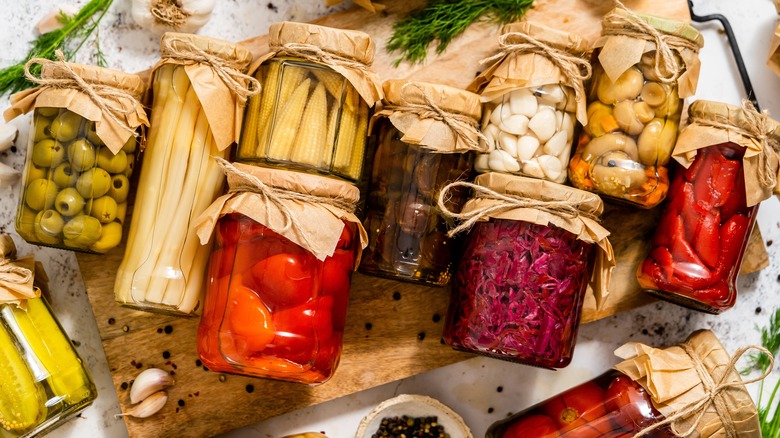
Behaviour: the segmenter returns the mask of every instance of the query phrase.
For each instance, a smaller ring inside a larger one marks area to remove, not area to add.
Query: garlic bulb
[[[169,31],[174,31],[191,33],[203,26],[209,19],[217,0],[132,0],[131,14],[136,23],[143,27],[160,34]]]

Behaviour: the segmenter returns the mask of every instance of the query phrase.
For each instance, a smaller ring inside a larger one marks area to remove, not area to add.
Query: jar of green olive
[[[144,90],[144,84],[139,76],[97,67],[59,62],[43,61],[39,87],[19,93],[12,98],[13,105],[5,115],[12,118],[32,110],[33,114],[16,223],[17,232],[29,243],[94,253],[105,253],[120,244],[130,190],[130,180],[136,159],[139,126],[149,124],[139,100]]]

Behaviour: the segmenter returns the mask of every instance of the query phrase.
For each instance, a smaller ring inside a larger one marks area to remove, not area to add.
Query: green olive
[[[91,208],[88,212],[91,216],[98,219],[102,223],[107,223],[111,222],[116,218],[117,208],[117,203],[111,196],[103,196],[92,201]]]
[[[62,163],[54,169],[52,179],[60,188],[71,187],[75,185],[80,172],[75,171],[69,163]]]
[[[36,108],[36,113],[49,118],[55,117],[62,110],[61,108],[47,107],[40,107]]]
[[[59,238],[55,236],[50,235],[41,228],[40,222],[36,222],[34,225],[34,233],[35,237],[34,241],[47,245],[59,245],[61,242]],[[41,213],[36,217],[36,221],[37,220]]]
[[[124,223],[126,216],[128,202],[122,202],[122,203],[118,203],[117,208],[116,218],[120,223],[124,224]]]
[[[88,246],[97,242],[101,235],[102,227],[100,223],[96,218],[82,214],[75,217],[68,221],[63,228],[63,235],[65,239],[72,242],[77,246]]]
[[[96,161],[96,155],[95,148],[87,139],[81,138],[72,142],[67,149],[69,159],[74,169],[79,172],[82,172],[93,167]]]
[[[122,236],[122,224],[118,222],[110,222],[110,223],[103,225],[101,236],[98,241],[91,245],[89,249],[98,253],[104,253],[115,247],[120,243]]]
[[[52,122],[50,129],[53,137],[58,140],[64,142],[72,140],[78,135],[81,128],[81,125],[84,119],[79,115],[70,111],[65,110],[58,115]]]
[[[115,155],[106,147],[101,147],[97,156],[97,166],[113,174],[123,172],[127,166],[128,159],[126,153],[121,150]]]
[[[131,136],[121,149],[123,151],[127,154],[131,154],[135,152],[137,145],[137,139],[135,136]]]
[[[65,216],[76,216],[84,210],[85,202],[84,198],[76,189],[69,187],[62,190],[57,194],[54,205],[58,212]]]
[[[52,121],[51,119],[38,115],[36,115],[34,119],[34,141],[37,142],[47,139],[52,139],[51,130],[50,130]]]
[[[32,209],[37,211],[49,209],[53,206],[58,192],[58,187],[54,182],[46,179],[39,178],[30,182],[25,189],[24,195],[26,204]]]
[[[26,241],[36,240],[34,229],[34,220],[37,214],[36,210],[33,210],[25,205],[22,205],[16,219],[16,230],[18,234],[22,236]]]
[[[95,198],[103,196],[107,193],[111,185],[111,176],[104,170],[100,168],[92,168],[82,173],[79,177],[76,183],[76,188],[81,195],[85,198]]]
[[[47,167],[42,167],[38,166],[31,162],[28,162],[27,167],[28,165],[26,181],[29,182],[41,178],[46,179],[48,174],[49,168]]]
[[[41,230],[50,236],[57,237],[62,231],[65,222],[62,216],[56,210],[46,210],[39,212],[36,216],[35,222],[40,225]]]
[[[65,148],[61,143],[51,139],[45,139],[34,144],[33,148],[32,159],[33,163],[41,167],[56,167],[64,161],[65,157]]]
[[[104,145],[103,141],[99,137],[96,132],[96,122],[88,121],[86,129],[86,137],[90,142],[98,147]]]
[[[127,162],[127,166],[122,173],[128,178],[132,176],[134,169],[135,165],[135,161],[132,156],[128,158]]]
[[[111,186],[107,194],[112,197],[117,203],[121,203],[127,200],[129,192],[129,181],[127,177],[122,174],[112,175]]]

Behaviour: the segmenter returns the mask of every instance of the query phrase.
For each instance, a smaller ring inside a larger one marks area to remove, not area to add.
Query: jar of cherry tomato
[[[637,343],[626,344],[615,353],[626,360],[618,365],[611,371],[490,426],[485,438],[612,437],[629,438],[635,436],[658,438],[671,438],[683,436],[726,436],[726,427],[736,432],[731,436],[746,437],[761,437],[756,408],[738,373],[734,368],[734,361],[712,332],[705,330],[693,333],[684,344],[660,349]],[[708,390],[713,381],[726,386],[715,394],[719,408],[715,409],[709,399]],[[703,399],[703,406],[695,406]]]
[[[596,42],[593,58],[593,72],[587,110],[587,121],[569,165],[569,179],[577,188],[596,192],[615,200],[644,208],[652,208],[663,200],[669,187],[668,164],[678,131],[682,109],[682,99],[694,95],[699,71],[698,52],[703,43],[701,34],[688,24],[648,15],[637,15],[620,5],[604,18],[601,38]]]
[[[220,161],[227,171],[230,193],[218,199],[194,224],[202,243],[207,243],[212,233],[217,234],[209,262],[206,297],[198,334],[198,349],[202,362],[212,370],[310,384],[323,383],[332,376],[339,361],[352,271],[356,268],[367,237],[353,211],[360,193],[356,187],[336,180],[311,175]]]
[[[451,301],[445,325],[444,339],[452,348],[547,368],[564,368],[572,359],[583,301],[588,284],[592,279],[597,303],[606,287],[614,258],[607,231],[596,222],[604,206],[597,195],[547,181],[495,173],[479,175],[472,186],[475,195],[467,202],[461,214],[450,214],[455,218],[468,220],[454,232],[475,223],[466,239],[466,245],[455,275]],[[446,215],[450,213],[440,202],[440,206]],[[445,194],[453,185],[444,188]]]
[[[689,124],[680,135],[673,157],[683,165],[677,171],[670,189],[669,198],[653,238],[650,252],[638,270],[638,281],[645,290],[657,296],[695,309],[717,314],[735,305],[737,293],[737,279],[743,256],[755,222],[759,202],[770,196],[777,173],[777,159],[771,156],[776,153],[767,142],[779,143],[780,131],[776,122],[750,108],[699,100],[689,106]]]
[[[369,245],[365,252],[360,269],[364,273],[397,279],[435,285],[445,285],[450,281],[458,241],[447,236],[447,221],[436,208],[436,200],[442,187],[452,182],[469,180],[475,151],[482,149],[478,142],[477,125],[481,107],[478,95],[451,87],[429,83],[392,80],[384,83],[386,103],[374,117],[373,131],[377,149],[370,180],[365,226],[369,233]],[[465,189],[452,191],[446,201],[449,209],[459,210],[469,194]]]

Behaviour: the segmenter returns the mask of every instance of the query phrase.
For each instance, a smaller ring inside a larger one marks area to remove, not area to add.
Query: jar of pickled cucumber
[[[449,281],[457,248],[457,239],[447,236],[448,222],[440,213],[436,205],[440,189],[452,182],[469,180],[475,152],[484,148],[479,144],[476,125],[480,112],[479,95],[442,85],[412,81],[392,80],[384,82],[385,102],[383,109],[373,117],[372,137],[378,145],[370,177],[365,225],[369,235],[369,245],[364,254],[360,269],[364,273],[435,285],[446,285]],[[446,201],[450,209],[459,211],[468,196],[467,189],[453,189]],[[435,119],[434,115],[460,121],[460,125]]]
[[[245,113],[242,136],[236,156],[237,161],[247,163],[334,176],[352,182],[360,182],[366,157],[366,140],[370,109],[382,98],[382,89],[378,77],[369,68],[373,61],[375,48],[370,36],[362,32],[330,28],[303,23],[283,22],[270,25],[268,38],[271,53],[255,62],[262,62],[254,76],[262,83],[262,92],[251,99]]]
[[[98,67],[41,60],[40,86],[17,94],[12,99],[13,104],[6,114],[8,119],[32,110],[33,114],[16,223],[17,232],[29,243],[87,252],[105,253],[118,245],[122,237],[132,172],[135,163],[139,136],[138,127],[149,124],[139,99],[144,91],[144,84],[139,76]]]
[[[702,35],[688,24],[648,15],[638,15],[620,6],[604,17],[602,35],[597,42],[593,57],[593,76],[588,97],[587,124],[580,136],[578,145],[569,165],[569,179],[575,187],[599,193],[613,200],[644,208],[651,208],[659,204],[666,196],[669,186],[668,164],[676,139],[681,116],[683,99],[694,94],[699,72],[698,51],[703,43]]]
[[[493,57],[494,63],[478,76],[469,89],[480,93],[484,104],[481,129],[488,147],[488,152],[478,154],[474,167],[479,173],[495,171],[544,179],[560,183],[566,182],[566,171],[578,122],[586,123],[586,98],[584,83],[590,76],[590,62],[584,57],[590,47],[589,42],[581,37],[530,22],[520,22],[504,26],[499,42],[499,53]]]

